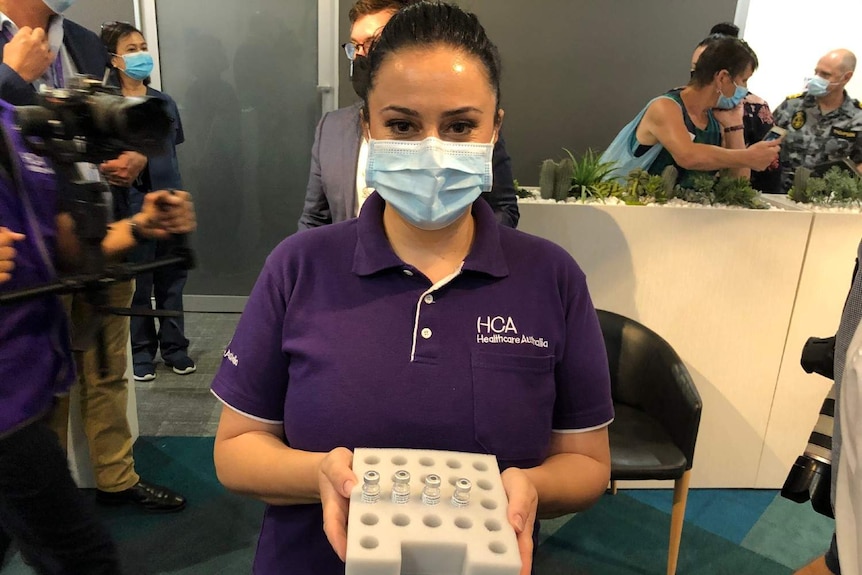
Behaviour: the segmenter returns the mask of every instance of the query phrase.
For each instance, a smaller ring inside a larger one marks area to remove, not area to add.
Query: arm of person
[[[148,239],[167,239],[174,234],[187,234],[196,228],[195,217],[190,195],[183,191],[170,192],[162,190],[145,195],[142,210],[130,218],[117,221],[109,225],[106,235],[102,242],[102,250],[106,257],[115,258],[120,256],[137,243],[136,234]],[[58,231],[58,251],[61,267],[74,270],[80,260],[81,253],[75,232],[75,224],[71,215],[65,211],[57,215],[56,223]]]
[[[552,433],[550,456],[539,466],[523,470],[536,489],[538,496],[538,518],[551,518],[589,508],[599,499],[606,489],[610,479],[610,455],[607,426],[598,429],[582,432]]]
[[[307,452],[294,449],[285,444],[282,424],[269,423],[254,419],[225,405],[222,410],[214,444],[214,460],[218,479],[224,486],[232,491],[260,499],[272,505],[294,505],[320,502],[319,473],[321,463],[327,454]]]
[[[506,150],[505,143],[501,135],[495,144],[493,152],[493,182],[491,191],[487,194],[486,199],[494,211],[499,222],[507,227],[516,228],[519,220],[519,211],[511,163],[511,159]]]
[[[722,143],[723,147],[729,150],[743,150],[746,148],[743,104],[741,101],[737,106],[729,110],[714,110],[713,114],[719,124],[722,128]],[[750,168],[728,168],[727,171],[730,176],[740,178],[750,179],[751,172]]]
[[[769,166],[777,156],[780,146],[780,141],[760,142],[746,149],[728,149],[724,147],[706,144],[694,143],[684,123],[679,106],[676,102],[666,98],[659,98],[648,109],[638,129],[638,140],[647,145],[661,143],[673,157],[676,162],[685,169],[701,171],[711,171],[723,169],[748,168],[761,170]]]
[[[311,161],[303,210],[298,223],[298,230],[304,230],[327,225],[332,223],[331,211],[327,200],[320,161],[320,144],[323,127],[327,117],[323,116],[318,124],[312,149]]]

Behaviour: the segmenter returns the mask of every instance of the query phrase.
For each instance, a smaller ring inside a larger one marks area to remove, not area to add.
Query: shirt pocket
[[[551,432],[555,395],[554,366],[556,358],[552,355],[529,355],[508,354],[473,351],[471,355],[475,439],[486,450],[501,460],[541,459],[546,455]]]

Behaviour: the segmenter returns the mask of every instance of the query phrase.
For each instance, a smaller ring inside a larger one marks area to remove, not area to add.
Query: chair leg
[[[691,470],[687,470],[680,478],[676,480],[674,486],[673,505],[672,509],[668,558],[667,575],[675,575],[677,564],[685,513],[686,504]]]
[[[616,495],[618,491],[617,487],[617,483],[616,480],[611,480],[610,485],[609,491],[611,495]]]

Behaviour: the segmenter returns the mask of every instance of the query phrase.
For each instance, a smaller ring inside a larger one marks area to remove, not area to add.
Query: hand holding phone
[[[785,136],[787,132],[787,130],[778,126],[773,126],[767,133],[763,138],[762,141],[770,141],[779,139]]]

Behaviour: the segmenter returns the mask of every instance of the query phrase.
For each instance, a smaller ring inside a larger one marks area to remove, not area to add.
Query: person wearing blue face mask
[[[848,159],[862,169],[862,104],[848,95],[845,88],[855,72],[856,56],[846,48],[831,51],[819,60],[815,69],[815,76],[806,80],[806,91],[790,96],[775,110],[775,123],[788,131],[780,157],[783,193],[792,187],[795,170],[800,167],[813,169]]]
[[[768,102],[749,91],[741,102],[739,110],[733,110],[729,112],[714,112],[720,123],[725,123],[721,117],[722,114],[728,114],[728,125],[734,125],[733,120],[739,120],[738,111],[742,112],[741,123],[743,127],[744,142],[747,146],[761,141],[775,124]],[[751,170],[750,185],[755,189],[765,193],[776,193],[780,191],[780,172],[777,160],[764,171]],[[710,35],[699,43],[693,52],[691,63],[692,76],[698,60],[705,49],[712,43],[724,37],[739,38],[739,28],[731,23],[725,22],[714,25],[710,31]]]
[[[144,195],[154,189],[177,189],[183,187],[175,147],[184,141],[184,133],[177,106],[170,96],[149,86],[149,77],[153,68],[153,60],[142,33],[129,23],[111,22],[102,26],[101,38],[111,56],[114,80],[121,86],[123,94],[128,97],[151,97],[163,100],[171,121],[171,130],[162,154],[148,158],[147,167],[128,189],[130,208],[134,212],[140,209]],[[149,381],[155,378],[155,356],[159,350],[166,365],[179,375],[188,375],[196,370],[195,364],[188,355],[189,340],[184,337],[183,304],[183,292],[188,272],[178,266],[136,276],[136,287],[131,307],[151,309],[151,297],[155,296],[156,308],[180,313],[179,317],[161,319],[157,331],[153,317],[133,316],[130,320],[134,378],[138,381]],[[141,243],[130,257],[136,263],[144,263],[169,254],[174,246],[170,240]]]
[[[674,165],[679,171],[679,184],[688,185],[694,172],[716,172],[723,168],[740,177],[749,177],[751,170],[763,170],[777,158],[780,142],[759,142],[746,148],[743,135],[742,108],[738,105],[748,93],[747,82],[758,65],[757,57],[747,44],[736,38],[725,37],[714,40],[700,55],[689,83],[684,88],[672,90],[652,100],[617,136],[602,156],[602,160],[617,163],[613,176],[622,181],[633,169],[642,168],[653,174],[661,174],[667,166]]]
[[[482,193],[492,186],[493,151],[501,126],[499,54],[475,16],[452,4],[422,1],[394,13],[368,55],[368,80],[361,111],[361,129],[369,144],[365,176],[372,191],[356,218],[298,233],[284,240],[268,257],[212,385],[212,392],[224,403],[215,442],[214,460],[218,477],[227,488],[268,502],[253,568],[255,574],[344,575],[348,497],[357,480],[350,467],[355,447],[421,448],[495,454],[508,500],[507,519],[517,536],[522,575],[530,575],[538,517],[552,517],[588,508],[603,494],[609,480],[610,460],[607,427],[613,417],[606,351],[584,274],[569,254],[549,241],[500,225]]]

